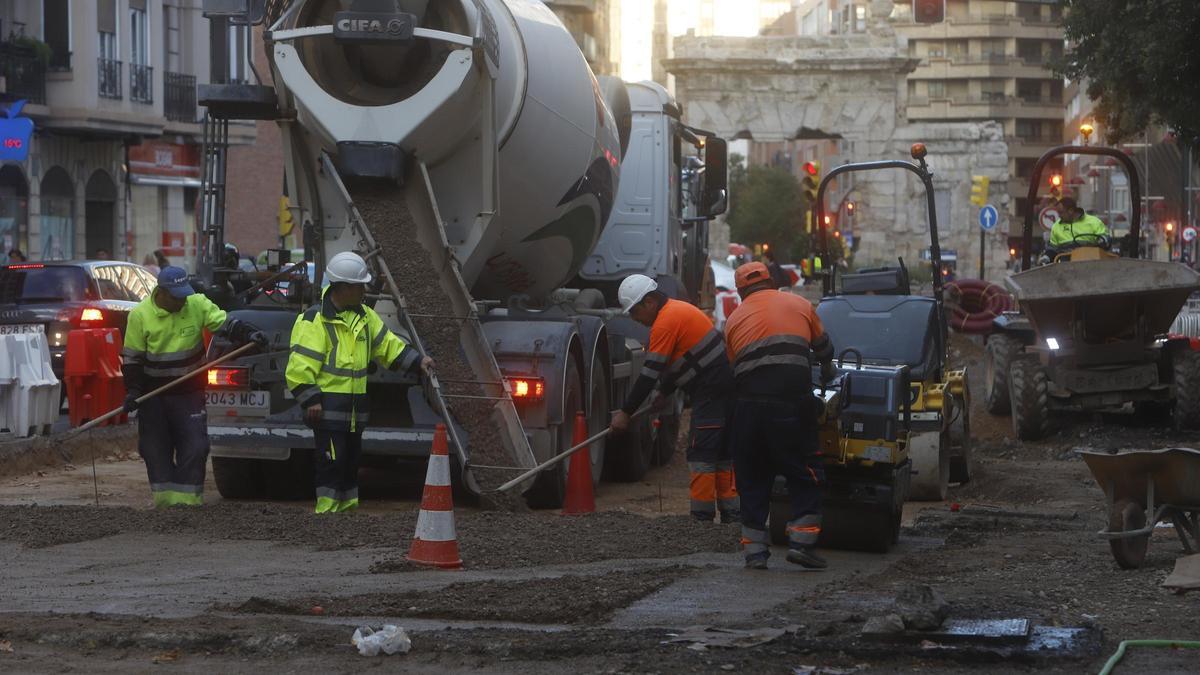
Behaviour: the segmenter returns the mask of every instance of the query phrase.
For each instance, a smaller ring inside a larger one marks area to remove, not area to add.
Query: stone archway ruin
[[[942,248],[958,251],[960,276],[977,275],[980,231],[969,197],[972,174],[988,176],[994,186],[1008,182],[1008,150],[999,123],[908,123],[906,75],[916,67],[904,44],[884,21],[875,20],[867,33],[835,36],[681,37],[674,40],[674,56],[665,65],[675,79],[676,95],[689,123],[729,138],[751,138],[756,141],[781,141],[809,137],[837,138],[840,154],[827,160],[826,166],[884,159],[908,159],[911,143],[925,142],[935,177]],[[919,181],[902,171],[859,173],[831,197],[834,203],[851,187],[856,193],[856,264],[894,263],[897,255],[914,262],[929,245],[924,201]],[[1006,210],[1007,196],[1000,190],[992,191],[1002,219],[989,241],[985,276],[1000,279],[1008,256]],[[875,2],[872,11],[890,10],[891,3]]]

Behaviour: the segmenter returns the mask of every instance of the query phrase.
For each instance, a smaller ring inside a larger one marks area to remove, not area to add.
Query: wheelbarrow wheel
[[[1149,534],[1132,537],[1110,540],[1111,551],[1118,565],[1124,569],[1136,569],[1142,566],[1145,559],[1149,541]],[[1109,525],[1109,532],[1125,532],[1143,529],[1146,524],[1145,512],[1142,505],[1131,499],[1123,499],[1115,503],[1110,514]]]
[[[1180,431],[1200,429],[1200,353],[1189,349],[1180,349],[1173,354],[1173,361],[1175,398],[1173,410],[1173,418],[1175,429]]]

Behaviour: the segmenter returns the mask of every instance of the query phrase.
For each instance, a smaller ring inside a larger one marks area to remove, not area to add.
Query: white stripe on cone
[[[426,485],[435,486],[451,486],[450,475],[449,457],[444,455],[430,455],[426,481]]]
[[[415,533],[415,539],[432,542],[437,541],[448,541],[456,539],[453,515],[453,511],[433,511],[421,510],[419,515]]]

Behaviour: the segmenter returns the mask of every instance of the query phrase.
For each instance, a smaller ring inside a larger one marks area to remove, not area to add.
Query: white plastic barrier
[[[0,335],[0,429],[6,429],[15,436],[22,437],[38,433],[49,433],[50,427],[59,417],[61,383],[53,373],[48,345],[45,334]]]

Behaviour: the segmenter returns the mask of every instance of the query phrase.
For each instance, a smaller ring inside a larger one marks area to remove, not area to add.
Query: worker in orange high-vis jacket
[[[825,479],[818,441],[818,401],[812,390],[812,364],[820,361],[822,379],[831,379],[833,348],[811,303],[799,296],[778,290],[765,264],[755,262],[739,266],[734,278],[742,302],[725,324],[725,337],[737,387],[730,436],[742,509],[742,542],[747,568],[766,569],[769,555],[767,526],[772,488],[776,475],[786,478],[794,518],[787,524],[789,544],[788,561],[813,569],[825,569],[827,562],[815,552],[821,524],[821,490]]]
[[[615,414],[611,427],[615,433],[627,432],[631,416],[658,386],[657,401],[662,401],[678,387],[690,397],[692,410],[687,457],[690,473],[691,514],[698,520],[711,523],[719,510],[721,523],[740,522],[740,509],[728,439],[728,421],[732,407],[733,377],[720,332],[714,329],[712,320],[696,307],[686,302],[669,299],[648,276],[635,274],[623,279],[617,294],[622,309],[638,322],[651,328],[647,359],[622,409]]]

